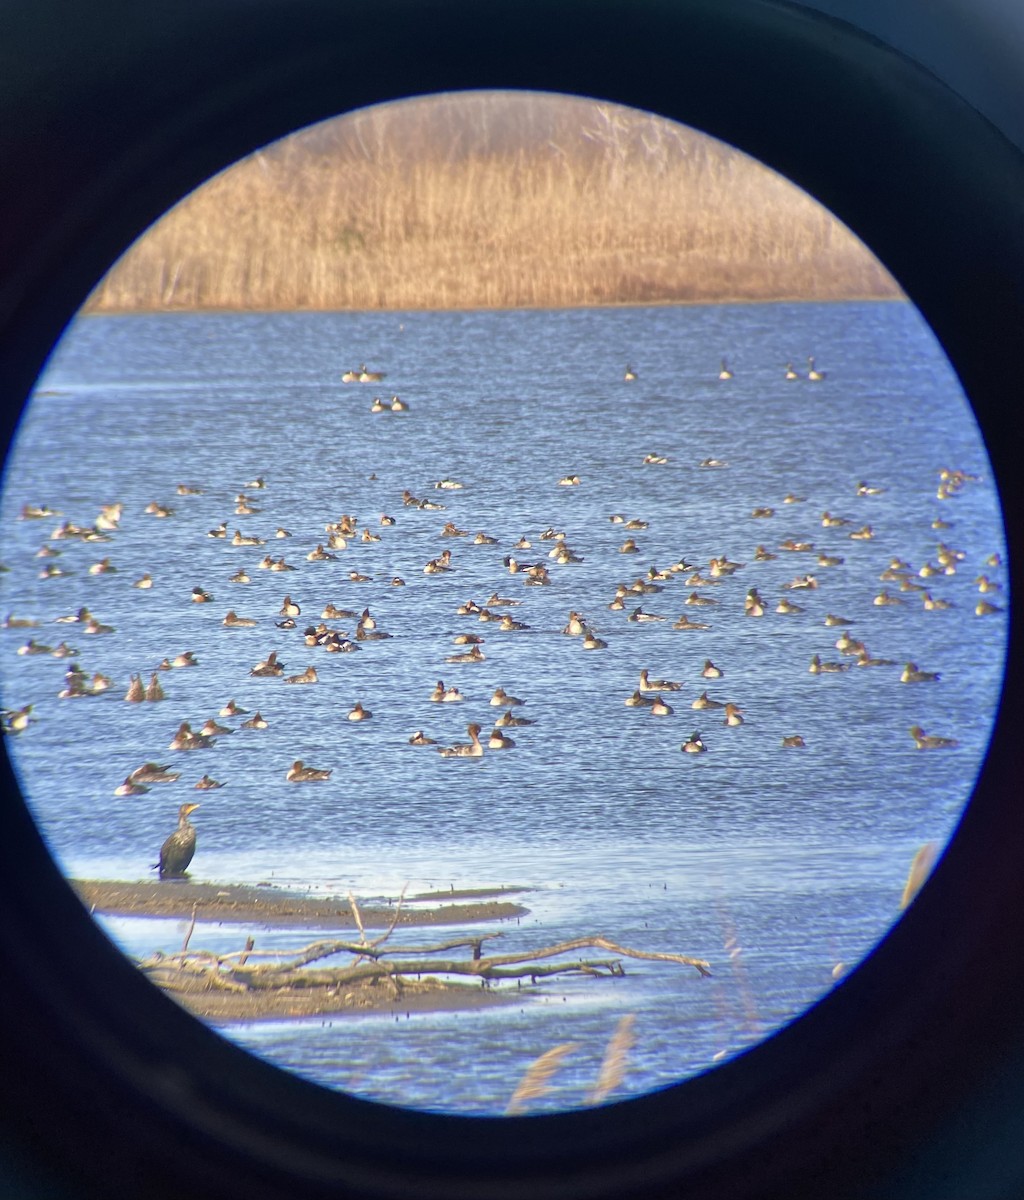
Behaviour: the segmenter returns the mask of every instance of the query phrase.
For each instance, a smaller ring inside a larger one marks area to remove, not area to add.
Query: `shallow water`
[[[974,615],[985,558],[1005,551],[997,498],[981,438],[949,365],[913,308],[900,302],[523,312],[125,316],[79,319],[41,379],[4,477],[2,609],[39,619],[40,629],[0,629],[4,705],[34,704],[37,723],[8,743],[38,823],[65,872],[80,877],[144,879],[182,801],[199,798],[196,880],[267,881],[376,898],[432,888],[527,885],[530,917],[503,927],[502,952],[594,931],[630,945],[709,958],[715,977],[636,961],[622,980],[548,980],[510,1007],[482,1013],[275,1023],[227,1029],[228,1036],[319,1082],[385,1101],[461,1112],[501,1112],[528,1061],[560,1041],[579,1042],[541,1108],[580,1104],[620,1015],[637,1013],[636,1042],[619,1096],[674,1083],[780,1026],[833,986],[833,967],[858,961],[892,922],[915,849],[951,835],[984,754],[1001,682],[1006,617]],[[456,762],[406,742],[417,727],[448,745],[498,713],[487,701],[497,684],[528,701],[514,750]],[[721,553],[746,564],[735,576],[702,590],[720,605],[689,607],[685,572],[616,613],[606,608],[616,586],[685,557],[703,568]],[[300,631],[328,603],[371,611],[392,638],[340,656],[305,647]],[[872,604],[893,555],[921,568],[943,540],[965,553],[954,574],[917,580],[954,607],[926,612],[916,592],[895,608]],[[201,724],[231,697],[270,720],[266,732],[237,731],[190,755],[165,749],[180,720]],[[67,638],[87,670],[110,674],[116,686],[96,699],[58,700],[66,661],[15,653],[32,636],[49,646]],[[839,660],[828,611],[856,621],[850,632],[895,665],[812,676],[810,656]],[[114,499],[126,507],[109,544],[56,539],[57,559],[35,557],[61,519],[88,525]],[[124,705],[128,677],[188,648],[201,666],[164,673],[165,703]],[[181,922],[106,921],[128,953],[180,945]],[[683,683],[665,719],[623,706],[642,669]],[[354,513],[381,541],[352,541],[333,563],[304,558],[342,513]],[[454,610],[495,590],[523,602],[510,611],[531,628],[507,634]],[[129,770],[146,760],[173,762],[182,779],[131,799],[112,795]],[[321,683],[301,688],[247,674],[273,648],[292,674],[314,663]],[[751,561],[758,542],[774,550],[784,538],[807,539],[845,562],[820,568],[813,553]],[[581,610],[609,647],[589,653],[560,632],[571,608]],[[689,704],[703,690],[741,705],[747,723],[726,728],[720,710],[694,712]],[[334,769],[329,783],[298,789],[283,779],[293,758]],[[117,632],[91,638],[53,619],[85,605]],[[506,555],[550,565],[551,586],[527,587],[502,564]],[[458,631],[485,636],[483,664],[447,664]],[[960,740],[956,750],[921,754],[906,731],[913,723]],[[935,498],[940,468],[959,468],[980,477],[947,502]],[[562,529],[582,564],[552,564],[539,532]],[[342,385],[341,372],[364,361],[388,372],[383,385]],[[242,929],[199,927],[192,945],[240,945]],[[237,548],[206,533],[223,520],[267,545]],[[497,537],[496,546],[438,536],[447,521]],[[828,372],[824,382],[784,380],[787,359],[805,374],[808,353]],[[286,592],[303,605],[297,631],[275,628]],[[905,660],[942,674],[935,684],[900,684]],[[410,412],[370,414],[374,394],[401,394]],[[742,598],[755,585],[770,604],[763,619],[745,617]],[[437,678],[464,691],[464,704],[429,703]],[[17,520],[24,503],[52,505],[62,518]],[[440,512],[404,507],[403,488],[447,506]],[[422,565],[448,548],[455,570],[427,576]],[[260,620],[256,629],[224,629],[228,608]],[[285,574],[255,568],[267,552],[297,566]],[[200,797],[190,788],[205,771],[227,785]],[[684,756],[679,745],[699,729],[710,752]],[[650,523],[632,535],[607,519],[615,512]],[[234,496],[244,489],[262,511],[235,517]],[[671,628],[682,612],[712,626],[702,633]],[[810,572],[820,587],[783,593],[784,583]],[[356,699],[375,714],[369,723],[344,719]],[[86,567],[108,555],[118,573],[93,577]],[[782,594],[806,608],[796,616],[773,612]],[[721,681],[700,678],[705,657],[725,669]],[[822,528],[824,510],[850,518],[850,527]],[[143,512],[154,499],[175,509],[162,521]],[[636,603],[665,622],[628,622]],[[782,751],[782,736],[804,736],[805,751]],[[214,604],[188,603],[197,584],[214,594]],[[875,497],[855,494],[862,479],[887,489]],[[157,581],[150,592],[129,586],[145,570]],[[446,476],[465,483],[461,491],[432,488]],[[847,535],[867,523],[876,536],[859,542]],[[202,487],[202,495],[176,496],[178,483]],[[40,580],[46,561],[68,574]],[[227,582],[244,564],[252,583]],[[723,354],[735,377],[717,378]],[[619,553],[629,535],[642,552]]]

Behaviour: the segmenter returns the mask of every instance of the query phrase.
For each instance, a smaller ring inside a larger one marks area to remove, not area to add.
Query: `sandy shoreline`
[[[258,924],[301,929],[354,928],[358,927],[347,897],[314,897],[272,886],[200,883],[188,881],[119,881],[70,880],[72,886],[90,911],[116,916],[191,918],[194,911],[197,921]],[[405,898],[395,927],[452,925],[522,918],[529,910],[507,898],[530,890],[524,887],[422,893]],[[367,929],[387,928],[395,918],[396,902],[362,901],[357,899],[363,923]]]

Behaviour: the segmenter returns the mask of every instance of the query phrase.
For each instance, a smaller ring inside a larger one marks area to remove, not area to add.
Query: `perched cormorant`
[[[189,815],[201,806],[195,803],[185,803],[180,806],[177,829],[167,838],[161,849],[158,864],[160,878],[174,877],[183,877],[194,855],[196,843],[196,832],[194,826],[188,820]]]

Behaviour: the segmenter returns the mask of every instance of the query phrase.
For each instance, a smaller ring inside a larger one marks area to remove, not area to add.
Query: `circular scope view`
[[[887,933],[954,831],[983,759],[999,698],[1007,633],[1005,549],[998,497],[982,438],[951,366],[917,310],[853,235],[800,191],[732,148],[646,114],[572,97],[484,93],[406,101],[317,126],[252,156],[181,203],[114,266],[57,348],[25,412],[3,476],[0,664],[5,744],[52,855],[106,932],[156,985],[242,1046],[319,1084],[390,1104],[466,1114],[542,1113],[613,1101],[680,1082],[753,1045],[820,999]]]

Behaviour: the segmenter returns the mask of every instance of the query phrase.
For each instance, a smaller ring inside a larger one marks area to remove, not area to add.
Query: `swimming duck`
[[[89,566],[88,570],[88,574],[93,575],[99,575],[109,573],[116,573],[117,569],[110,562],[109,558],[104,558],[98,562]]]
[[[682,683],[668,680],[651,680],[647,668],[640,670],[639,681],[639,691],[645,692],[681,691]]]
[[[842,565],[845,560],[842,556],[835,556],[822,552],[818,554],[817,563],[819,566],[828,568]]]
[[[206,737],[216,737],[230,734],[233,731],[229,728],[219,724],[214,718],[208,718],[199,731],[200,735]]]
[[[848,534],[849,538],[853,540],[872,540],[874,536],[873,528],[869,525],[865,525],[858,530],[853,531]]]
[[[789,381],[799,380],[799,375],[795,370],[792,362],[787,362],[785,367],[784,378]]]
[[[527,630],[531,628],[527,623],[516,620],[509,614],[505,614],[501,618],[498,626],[499,630],[505,632]]]
[[[650,707],[654,702],[653,696],[644,696],[637,688],[624,702],[625,706],[630,707]]]
[[[795,604],[783,597],[776,606],[775,612],[784,615],[793,615],[805,612],[804,607]]]
[[[828,627],[832,627],[849,626],[855,623],[851,620],[828,612],[824,620],[824,625]]]
[[[916,744],[916,748],[920,750],[942,748],[956,748],[960,743],[955,739],[933,735],[927,735],[920,725],[915,725],[910,728],[910,733]]]
[[[639,549],[634,538],[628,538],[619,548],[619,553],[638,553]]]
[[[332,619],[355,619],[359,617],[359,614],[352,610],[338,608],[332,603],[328,603],[321,614],[321,619],[325,620]]]
[[[791,552],[810,552],[814,550],[813,543],[805,541],[800,541],[790,538],[780,543],[778,548]]]
[[[569,614],[568,622],[561,632],[566,635],[573,636],[582,636],[585,629],[585,622],[581,614],[575,610],[571,610]]]
[[[268,728],[268,722],[264,719],[258,710],[246,721],[241,724],[240,728],[245,729],[264,729]]]
[[[691,734],[690,738],[681,745],[681,750],[686,753],[702,753],[707,751],[707,747],[703,742],[700,733],[696,731]]]
[[[874,606],[893,606],[906,603],[901,597],[893,595],[884,588],[873,600]]]
[[[518,698],[507,693],[504,688],[499,686],[495,690],[489,702],[492,706],[515,707],[522,706],[525,702]]]
[[[532,719],[517,715],[510,709],[505,709],[495,722],[495,726],[505,727],[529,726],[537,723]]]
[[[244,627],[255,627],[258,623],[256,619],[243,617],[238,616],[232,609],[226,615],[222,622],[224,626],[233,628]]]
[[[770,561],[776,559],[777,555],[768,551],[763,545],[757,545],[753,557],[755,561]]]
[[[145,701],[145,688],[141,676],[133,674],[130,677],[130,685],[124,698],[126,702],[137,703]]]
[[[918,668],[916,663],[911,662],[907,662],[900,677],[900,682],[907,683],[934,681],[940,681],[940,674],[935,672],[929,672],[923,671]]]
[[[133,783],[146,784],[173,782],[180,778],[180,773],[169,770],[167,765],[156,764],[152,762],[148,762],[134,769],[127,778]]]
[[[863,642],[855,639],[844,631],[836,641],[834,646],[842,653],[848,655],[859,655],[865,650],[865,646]]]
[[[294,783],[298,782],[321,781],[329,779],[333,769],[318,769],[305,766],[302,760],[295,760],[293,764],[286,772],[286,781]]]
[[[439,536],[448,537],[464,537],[469,535],[469,531],[459,528],[453,521],[448,521],[442,528]]]
[[[818,370],[815,365],[815,358],[809,355],[807,360],[809,368],[807,379],[811,381],[822,381],[826,376],[826,372]]]
[[[815,589],[819,586],[815,577],[809,574],[794,578],[788,583],[781,585],[786,589],[792,590],[807,589]]]
[[[802,736],[799,735],[783,736],[781,743],[783,748],[806,748],[806,743]]]
[[[170,749],[184,751],[211,747],[214,743],[213,739],[192,730],[189,722],[183,721],[176,732],[169,746]]]
[[[407,412],[409,411],[409,405],[395,394],[391,400],[390,405],[391,411],[396,413]]]
[[[724,672],[709,659],[706,659],[702,669],[701,674],[704,678],[719,678],[724,677]]]
[[[283,665],[277,661],[277,652],[273,651],[267,658],[254,666],[250,671],[250,675],[259,677],[282,676],[284,668]]]
[[[923,606],[926,611],[942,610],[953,607],[952,602],[941,598],[932,597],[930,593],[926,591],[922,594]]]
[[[381,382],[385,377],[384,373],[379,371],[374,371],[368,370],[365,366],[361,366],[359,376],[359,382],[364,383],[377,382]]]
[[[751,517],[757,519],[767,519],[772,517],[776,514],[774,508],[765,506],[757,506],[751,512]]]
[[[658,716],[673,715],[674,709],[659,695],[655,695],[650,706],[650,711],[652,715]]]
[[[484,749],[479,739],[481,728],[480,724],[472,723],[467,726],[467,732],[470,739],[470,743],[461,743],[446,747],[438,747],[438,752],[445,757],[483,757]]]
[[[979,600],[975,607],[975,615],[980,616],[989,615],[1003,611],[1002,607],[983,600]]]
[[[318,682],[318,676],[315,668],[311,664],[302,673],[293,675],[285,678],[284,683],[289,684],[303,685],[306,684],[314,684]]]
[[[727,702],[724,707],[725,718],[723,723],[729,726],[738,726],[744,724],[744,719],[742,715],[742,709],[736,704],[732,702]]]
[[[475,663],[485,661],[485,657],[478,644],[472,646],[469,651],[459,654],[447,656],[446,661],[453,663]]]
[[[238,706],[234,699],[230,699],[225,706],[220,709],[218,715],[227,717],[243,715],[249,711]]]
[[[17,653],[19,655],[26,656],[42,654],[53,654],[52,647],[36,642],[32,637],[26,643],[18,648]]]
[[[482,545],[487,544],[492,545],[498,543],[498,539],[479,530],[473,539],[473,544],[478,545]]]
[[[856,494],[859,496],[873,496],[883,494],[888,490],[883,487],[869,485],[865,482],[861,481],[857,483]]]
[[[149,792],[150,788],[141,784],[133,782],[130,777],[126,777],[123,783],[114,790],[114,796],[131,796],[144,794]]]
[[[672,626],[673,630],[707,630],[711,628],[709,624],[694,621],[685,614],[682,614]]]
[[[296,617],[301,614],[301,608],[298,603],[293,601],[289,595],[285,595],[279,613],[281,616]]]
[[[825,661],[821,660],[819,655],[815,654],[812,658],[809,668],[809,672],[814,674],[827,673],[836,673],[848,670],[851,664],[847,663],[842,663]]]
[[[873,657],[865,647],[857,656],[854,665],[859,667],[876,666],[891,666],[895,665],[894,661],[886,659]]]
[[[351,721],[361,721],[373,718],[373,713],[365,709],[361,702],[357,701],[347,715],[347,719]]]
[[[636,380],[638,376],[635,370],[629,365],[627,365],[623,377],[624,382],[631,382]]]
[[[374,398],[370,408],[370,413],[382,413],[390,411],[389,406],[385,404],[382,398],[378,396]]]
[[[436,740],[428,737],[424,734],[422,730],[416,730],[408,740],[408,744],[415,746],[423,746],[436,745]]]
[[[560,486],[579,486],[581,482],[580,476],[576,475],[568,475],[561,478],[558,482]]]
[[[39,623],[37,620],[30,618],[19,618],[9,613],[3,622],[3,628],[29,628],[38,627]]]
[[[731,380],[733,377],[733,373],[728,367],[726,359],[722,357],[718,379],[724,381]]]
[[[587,628],[583,637],[582,648],[585,650],[597,650],[607,648],[608,644],[606,641],[597,636],[594,632]]]
[[[627,616],[627,620],[633,622],[652,622],[663,621],[666,619],[664,616],[646,612],[643,610],[642,606],[638,606]]]
[[[61,641],[52,651],[52,657],[59,658],[74,657],[80,654],[78,650],[69,646],[65,641]]]
[[[274,572],[293,571],[298,569],[285,561],[284,557],[271,561],[269,568],[270,571]]]
[[[493,592],[486,602],[486,605],[493,607],[503,607],[520,606],[523,602],[520,600],[500,596],[497,592]]]
[[[727,461],[714,458],[707,458],[699,462],[699,467],[706,469],[724,468],[728,466]]]
[[[708,597],[701,596],[698,592],[694,591],[690,595],[684,602],[684,604],[694,606],[715,606],[721,604],[718,600]]]
[[[196,790],[212,790],[225,786],[222,782],[216,781],[207,774],[204,774],[202,778],[194,785]]]
[[[483,644],[485,639],[479,635],[471,633],[463,633],[453,637],[452,641],[454,645],[466,645]]]
[[[765,610],[765,604],[756,587],[752,587],[748,592],[744,602],[745,614],[750,617],[763,617]]]
[[[511,737],[503,733],[500,728],[496,725],[492,730],[489,736],[488,743],[488,747],[493,750],[514,748],[517,744]]]
[[[669,461],[668,456],[652,454],[646,454],[642,460],[644,465],[666,465]]]
[[[699,697],[692,702],[691,707],[696,710],[705,709],[718,709],[726,707],[724,703],[710,698],[705,690]]]

